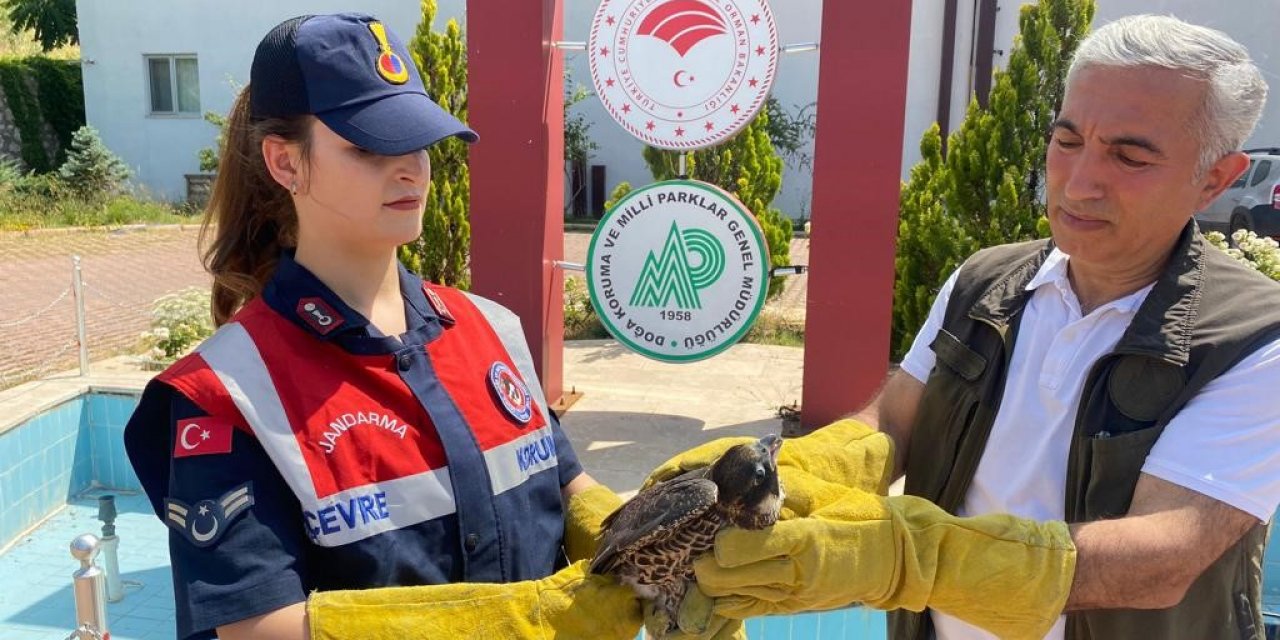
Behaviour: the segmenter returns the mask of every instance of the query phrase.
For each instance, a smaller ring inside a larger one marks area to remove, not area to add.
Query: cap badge
[[[368,26],[377,41],[381,52],[376,64],[379,75],[392,84],[405,84],[409,78],[409,71],[404,61],[393,51],[388,39],[384,25],[379,22],[372,22]]]
[[[514,374],[505,363],[499,361],[492,364],[489,373],[489,382],[494,393],[507,414],[522,425],[528,424],[532,416],[532,401],[530,393],[524,382]]]

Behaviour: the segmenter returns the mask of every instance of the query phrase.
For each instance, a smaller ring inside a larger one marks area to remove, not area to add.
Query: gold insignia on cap
[[[409,78],[409,70],[403,59],[393,51],[388,39],[384,25],[379,22],[372,22],[368,26],[378,43],[381,52],[376,62],[376,67],[379,75],[392,84],[405,84]]]

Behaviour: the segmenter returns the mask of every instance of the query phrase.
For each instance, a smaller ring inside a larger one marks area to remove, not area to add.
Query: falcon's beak
[[[759,444],[768,452],[771,461],[776,465],[778,454],[782,445],[782,438],[774,434],[769,434],[759,440]]]

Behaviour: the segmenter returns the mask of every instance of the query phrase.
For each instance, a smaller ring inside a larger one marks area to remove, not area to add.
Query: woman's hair
[[[1208,86],[1204,103],[1191,125],[1200,142],[1201,155],[1197,172],[1198,177],[1227,153],[1239,150],[1258,122],[1268,91],[1267,84],[1245,48],[1220,31],[1187,23],[1170,16],[1141,15],[1122,18],[1103,26],[1081,42],[1068,71],[1067,84],[1069,90],[1071,79],[1082,69],[1094,66],[1148,66],[1175,70],[1205,81]]]
[[[273,272],[282,249],[296,245],[297,217],[289,191],[274,180],[267,169],[262,152],[262,140],[271,134],[301,145],[302,165],[306,165],[309,157],[311,116],[254,119],[250,114],[250,87],[246,86],[237,97],[229,114],[216,178],[200,234],[205,269],[213,276],[212,315],[216,326],[221,326],[242,306],[259,295]],[[212,242],[205,244],[211,231],[213,236]]]

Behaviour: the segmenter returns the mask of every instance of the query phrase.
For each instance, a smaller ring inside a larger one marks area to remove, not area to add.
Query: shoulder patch
[[[225,531],[228,524],[255,503],[252,494],[252,483],[245,483],[215,499],[202,500],[193,505],[189,505],[179,500],[171,498],[165,498],[165,522],[195,546],[206,547],[215,544]]]
[[[175,436],[173,458],[228,453],[232,451],[232,424],[228,421],[217,417],[210,416],[206,417],[181,419],[175,422]]]
[[[436,291],[424,282],[423,289],[425,295],[428,301],[442,322],[451,325],[456,324],[456,320],[452,314],[444,301]]]

